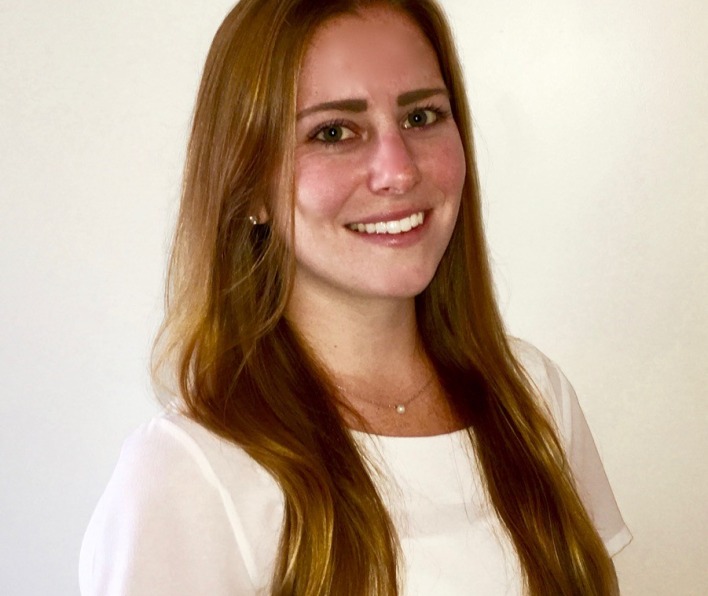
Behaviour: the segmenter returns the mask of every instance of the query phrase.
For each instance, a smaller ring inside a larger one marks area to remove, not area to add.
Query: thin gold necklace
[[[365,402],[377,407],[384,409],[389,409],[394,410],[397,414],[402,415],[407,412],[407,407],[414,401],[420,397],[431,384],[434,378],[434,374],[431,374],[427,381],[416,393],[406,400],[393,403],[385,404],[372,400],[361,397],[356,397],[355,400]],[[345,398],[351,403],[351,399],[343,387],[337,384],[336,386]]]

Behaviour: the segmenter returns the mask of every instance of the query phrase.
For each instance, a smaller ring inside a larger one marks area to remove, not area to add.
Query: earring
[[[259,223],[258,218],[252,215],[247,217],[250,223],[254,226],[258,225]]]

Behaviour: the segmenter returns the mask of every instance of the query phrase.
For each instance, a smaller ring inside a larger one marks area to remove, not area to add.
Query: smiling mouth
[[[398,220],[375,222],[377,223],[350,223],[347,227],[353,231],[366,234],[399,234],[407,232],[423,224],[424,218],[424,212],[420,211],[409,216]]]

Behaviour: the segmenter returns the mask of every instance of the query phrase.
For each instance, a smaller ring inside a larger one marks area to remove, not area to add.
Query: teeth
[[[368,234],[398,234],[410,231],[423,223],[425,214],[421,211],[399,220],[370,223],[354,223],[347,225],[351,230]]]
[[[386,232],[389,234],[399,234],[401,233],[401,229],[400,222],[398,221],[390,221],[392,222],[387,222],[386,227]]]

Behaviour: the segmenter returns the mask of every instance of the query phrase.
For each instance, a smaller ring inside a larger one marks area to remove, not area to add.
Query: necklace
[[[393,409],[397,414],[402,415],[406,413],[407,407],[414,401],[424,394],[425,390],[430,386],[434,379],[434,375],[431,375],[427,381],[418,391],[405,401],[400,401],[395,403],[383,404],[379,402],[371,400],[361,397],[357,397],[356,400],[368,403],[377,407],[385,409]],[[349,402],[349,399],[343,387],[336,385],[336,386]]]

